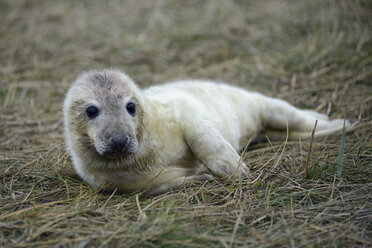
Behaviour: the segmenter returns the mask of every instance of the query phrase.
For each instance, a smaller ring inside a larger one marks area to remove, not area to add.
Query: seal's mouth
[[[109,158],[116,158],[123,157],[130,154],[130,153],[124,150],[125,151],[117,152],[106,152],[101,155]]]
[[[133,149],[131,149],[132,145],[129,143],[128,142],[125,146],[119,149],[112,149],[112,147],[108,147],[105,151],[101,153],[96,149],[96,152],[102,156],[106,157],[107,158],[114,159],[123,158],[128,156],[134,153]]]
[[[101,154],[96,151],[97,154],[103,158],[111,160],[115,160],[126,159],[133,154],[135,153],[131,152],[124,151],[120,153]]]
[[[124,156],[124,154],[112,154],[108,155],[104,154],[103,155],[99,154],[102,156],[109,159],[116,159],[120,158]]]
[[[126,154],[125,150],[119,151],[107,150],[102,153],[101,154],[105,156],[112,157],[118,157]]]

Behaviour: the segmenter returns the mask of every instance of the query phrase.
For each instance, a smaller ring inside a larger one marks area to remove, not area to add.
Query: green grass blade
[[[344,120],[343,129],[343,130],[340,143],[340,147],[338,157],[338,164],[337,173],[338,177],[341,177],[342,170],[343,164],[343,160],[344,148],[346,135],[345,134],[345,122]]]

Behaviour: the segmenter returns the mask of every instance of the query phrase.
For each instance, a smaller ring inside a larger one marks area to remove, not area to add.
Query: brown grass
[[[348,247],[372,247],[372,147],[371,140],[372,108],[372,4],[368,0],[260,1],[172,1],[168,0],[150,1],[38,1],[0,1],[0,197],[0,247],[221,247],[312,247],[325,246]],[[355,129],[347,133],[342,175],[337,178],[337,162],[341,134],[313,140],[307,177],[303,177],[310,141],[259,144],[249,148],[244,161],[250,166],[255,183],[251,184],[245,181],[228,184],[218,181],[191,183],[163,195],[147,197],[141,195],[105,194],[93,190],[75,175],[71,162],[63,147],[61,107],[64,95],[73,79],[84,69],[115,67],[125,70],[142,87],[170,80],[184,78],[205,78],[223,81],[285,99],[297,106],[327,113],[333,118],[344,116],[352,121],[361,121]]]

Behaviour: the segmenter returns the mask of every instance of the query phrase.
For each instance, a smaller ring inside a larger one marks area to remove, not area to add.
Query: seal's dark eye
[[[126,106],[126,108],[129,114],[133,115],[134,116],[136,112],[136,107],[135,103],[131,102],[129,102]]]
[[[91,119],[93,119],[98,116],[99,112],[98,108],[94,106],[89,106],[86,110],[86,115]]]

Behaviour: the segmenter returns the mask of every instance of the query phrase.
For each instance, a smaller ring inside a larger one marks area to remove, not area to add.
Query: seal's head
[[[142,121],[143,111],[140,90],[130,78],[122,72],[115,70],[105,70],[103,71],[90,71],[82,74],[73,84],[67,94],[64,104],[64,115],[65,133],[69,150],[73,153],[75,149],[82,154],[79,155],[90,156],[103,157],[107,159],[122,159],[133,154],[137,151],[139,141],[142,131]]]

